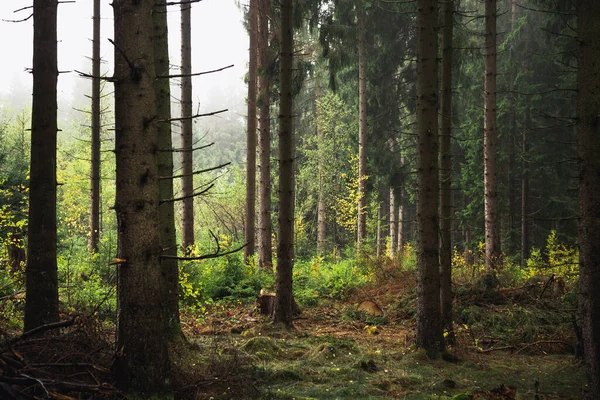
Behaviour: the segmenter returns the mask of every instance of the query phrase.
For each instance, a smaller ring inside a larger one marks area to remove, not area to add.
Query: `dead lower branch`
[[[228,162],[223,164],[213,167],[201,170],[195,171],[191,173],[183,174],[178,175],[161,177],[158,179],[163,180],[164,180],[180,178],[188,176],[192,176],[220,169],[231,164],[231,162]]]
[[[186,117],[173,118],[161,120],[158,121],[160,122],[168,122],[181,121],[198,118],[208,116],[213,116],[218,114],[223,113],[228,111],[228,109],[224,109],[222,110],[217,111],[201,114],[197,114],[192,116]]]
[[[177,78],[188,77],[199,76],[218,72],[234,67],[234,64],[233,64],[217,69],[206,71],[195,73],[188,74],[166,75],[161,75],[157,76],[157,78],[164,79]]]

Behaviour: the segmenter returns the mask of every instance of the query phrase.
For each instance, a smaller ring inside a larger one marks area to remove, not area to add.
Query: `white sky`
[[[242,24],[242,13],[236,4],[236,0],[204,0],[193,5],[192,26],[193,71],[198,72],[235,64],[235,67],[219,73],[194,78],[194,101],[200,103],[203,110],[218,97],[216,106],[224,103],[224,97],[239,93],[243,97],[244,89],[243,76],[245,72],[248,56],[248,38]],[[20,23],[10,23],[3,20],[22,19],[31,13],[30,9],[14,14],[14,10],[32,5],[32,0],[0,0],[0,52],[3,56],[0,66],[0,99],[8,100],[15,93],[31,93],[31,75],[24,70],[32,65],[32,20]],[[85,58],[91,55],[92,15],[92,0],[77,0],[76,3],[60,4],[58,16],[58,46],[59,71],[78,70],[91,73],[91,62]],[[59,75],[59,98],[77,103],[84,101],[83,94],[89,94],[91,86],[90,81],[79,77],[76,73]],[[113,49],[107,38],[113,38],[113,15],[109,0],[102,0],[102,57],[107,61],[101,69],[110,76],[112,69]],[[180,19],[179,6],[170,6],[169,16],[171,64],[179,65]]]

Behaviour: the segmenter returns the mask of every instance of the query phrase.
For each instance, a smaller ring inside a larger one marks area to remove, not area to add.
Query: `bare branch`
[[[200,117],[211,116],[219,114],[228,111],[228,109],[225,109],[217,111],[203,114],[198,114],[188,117],[184,117],[174,118],[163,120],[159,120],[159,122],[166,122],[181,121],[185,120],[198,118]]]
[[[160,75],[156,77],[158,78],[179,78],[186,77],[199,76],[213,73],[218,72],[234,67],[234,64],[229,65],[218,69],[188,74],[166,75]]]
[[[173,179],[180,178],[188,176],[191,176],[208,172],[219,169],[231,164],[231,162],[228,162],[223,164],[213,167],[201,170],[195,171],[191,173],[171,176],[160,177],[159,179],[162,180]]]

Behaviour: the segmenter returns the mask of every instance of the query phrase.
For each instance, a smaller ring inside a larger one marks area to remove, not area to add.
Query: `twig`
[[[168,122],[181,121],[198,118],[207,116],[211,116],[226,112],[228,111],[228,109],[224,109],[222,110],[216,111],[202,114],[198,114],[187,117],[171,118],[169,119],[159,120],[159,122]]]
[[[46,331],[59,328],[66,327],[73,325],[77,317],[77,315],[70,320],[57,322],[46,324],[30,330],[18,336],[9,339],[3,342],[0,347],[3,347],[11,345],[19,341]]]
[[[157,79],[174,78],[190,77],[195,76],[199,76],[213,73],[218,72],[234,67],[234,64],[232,64],[227,66],[212,70],[199,72],[197,73],[186,74],[168,75],[161,75],[157,76]]]
[[[222,168],[231,164],[231,162],[229,162],[213,167],[201,170],[195,171],[191,173],[169,176],[159,177],[159,180],[164,180],[180,178],[188,176],[191,176],[208,172]]]
[[[562,344],[566,346],[573,346],[572,344],[561,340],[541,340],[529,344],[525,346],[518,350],[515,354],[519,354],[523,351],[531,347],[541,344]]]
[[[516,347],[512,346],[504,346],[502,347],[498,347],[494,348],[477,350],[478,353],[489,353],[489,352],[505,350],[513,349]]]

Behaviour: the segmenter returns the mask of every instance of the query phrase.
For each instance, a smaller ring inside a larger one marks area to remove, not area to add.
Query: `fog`
[[[234,67],[218,73],[193,77],[193,88],[194,110],[205,112],[226,108],[236,115],[242,114],[245,100],[245,85],[243,80],[248,58],[248,37],[242,23],[243,15],[235,0],[204,0],[192,6],[192,25],[193,71],[197,72],[215,69],[234,64]],[[74,3],[63,3],[59,5],[58,18],[58,55],[60,76],[58,83],[59,119],[66,119],[74,107],[88,107],[91,81],[81,77],[74,71],[91,72],[91,63],[89,59],[92,49],[92,0],[78,0]],[[12,109],[26,107],[31,103],[32,78],[27,69],[31,67],[33,28],[32,18],[18,23],[9,21],[25,19],[32,13],[30,8],[14,14],[14,11],[31,5],[33,0],[1,0],[0,5],[0,51],[4,56],[0,68],[0,103],[4,106],[10,105]],[[102,72],[108,76],[112,75],[113,48],[107,39],[113,37],[113,15],[109,0],[102,0],[101,54],[103,59]],[[172,6],[168,8],[170,53],[173,73],[177,73],[180,59],[180,17],[179,6]],[[174,80],[174,99],[180,95],[176,87],[178,82]]]

